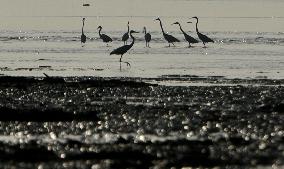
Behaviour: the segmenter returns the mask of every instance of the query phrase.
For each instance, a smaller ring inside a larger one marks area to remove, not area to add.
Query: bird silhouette
[[[158,20],[160,22],[160,26],[164,37],[167,42],[169,43],[169,48],[171,43],[172,44],[173,44],[175,47],[174,42],[180,42],[177,38],[173,37],[173,36],[166,33],[164,31],[161,20],[160,19],[160,18],[155,19]]]
[[[84,17],[82,21],[83,23],[82,29],[81,40],[81,44],[84,44],[86,41],[86,37],[84,33],[84,29],[83,31],[85,23],[85,19]]]
[[[145,33],[144,37],[146,42],[146,47],[150,47],[149,44],[149,43],[151,40],[151,35],[149,32],[148,34],[145,26],[143,29],[143,33]]]
[[[122,36],[122,40],[124,43],[125,46],[127,43],[128,38],[129,40],[129,20],[127,25],[128,27],[128,31]]]
[[[189,44],[189,47],[191,47],[191,43],[198,43],[198,39],[197,41],[196,39],[192,37],[187,34],[186,33],[182,28],[179,22],[176,22],[172,24],[180,25],[179,26],[181,31],[184,35],[185,39]]]
[[[102,39],[104,43],[107,43],[107,46],[109,42],[112,42],[112,40],[109,36],[105,34],[101,34],[102,27],[100,26],[96,29],[99,29],[99,33],[100,39]]]
[[[198,27],[198,21],[199,21],[198,17],[197,18],[196,16],[191,18],[195,18],[197,20],[196,23],[196,31],[199,38],[203,43],[205,49],[205,46],[206,48],[205,43],[211,42],[215,43],[214,42],[212,39],[205,35],[199,32]],[[189,23],[193,23],[191,22],[186,22]]]
[[[130,31],[130,36],[132,39],[132,43],[129,45],[125,45],[113,50],[110,54],[110,55],[114,54],[119,55],[121,55],[119,62],[120,62],[120,70],[121,68],[122,56],[130,49],[131,49],[134,44],[135,40],[135,39],[132,34],[135,33],[140,33],[133,30]],[[126,66],[130,66],[130,63],[128,62],[122,62],[125,63],[128,65]]]

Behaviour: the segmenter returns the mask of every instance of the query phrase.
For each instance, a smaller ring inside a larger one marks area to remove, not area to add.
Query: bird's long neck
[[[164,35],[164,33],[165,33],[163,28],[161,20],[159,20],[161,29]]]
[[[184,33],[185,33],[182,28],[180,24],[178,24],[180,28],[180,30]]]
[[[144,30],[145,36],[147,33],[146,28],[145,26]]]
[[[198,27],[198,18],[196,18],[197,22],[196,23],[196,32],[199,32]]]
[[[129,45],[132,47],[134,45],[135,39],[131,33],[130,36],[132,39],[132,43]]]
[[[83,20],[82,33],[83,35],[84,33],[84,29],[83,31],[84,27],[84,20]]]
[[[102,28],[99,28],[99,36],[101,36],[101,32]]]
[[[129,23],[128,25],[128,31],[127,31],[129,35]]]

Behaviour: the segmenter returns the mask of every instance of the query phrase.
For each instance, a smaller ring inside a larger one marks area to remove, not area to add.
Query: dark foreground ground
[[[284,95],[284,80],[253,80],[225,79],[221,77],[167,76],[156,79],[86,78],[50,78],[0,77],[0,168],[95,168],[180,168],[184,167],[219,168],[282,168],[284,164]],[[165,80],[170,81],[186,81],[212,84],[207,86],[164,86],[154,84]],[[229,83],[233,85],[223,85]]]

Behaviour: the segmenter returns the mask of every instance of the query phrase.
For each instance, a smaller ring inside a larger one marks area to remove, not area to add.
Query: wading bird
[[[81,40],[81,45],[83,42],[83,45],[86,41],[86,37],[84,33],[84,29],[83,31],[84,27],[85,19],[84,17],[82,21],[83,23],[82,29]]]
[[[212,42],[214,43],[214,41],[210,38],[207,36],[199,32],[198,27],[198,20],[199,22],[198,17],[191,17],[194,18],[197,20],[196,23],[196,31],[199,38],[203,43],[205,49],[205,46],[206,48],[205,43]],[[193,23],[191,22],[186,22],[189,23]]]
[[[128,38],[129,40],[129,20],[127,25],[128,27],[128,31],[122,36],[122,40],[124,43],[125,46],[127,43]]]
[[[144,37],[146,42],[146,47],[150,47],[149,44],[149,43],[151,40],[151,35],[149,32],[148,34],[145,26],[143,29],[143,33],[145,33]]]
[[[186,35],[186,31],[185,33],[181,26],[179,22],[176,22],[172,24],[180,25],[179,26],[181,31],[184,35],[185,39],[189,44],[189,47],[191,47],[191,43],[198,43],[198,39],[197,41],[196,39],[192,37],[187,34]]]
[[[101,40],[102,39],[104,43],[107,43],[107,46],[109,42],[112,42],[112,40],[109,36],[105,34],[101,34],[102,27],[100,25],[97,29],[99,30],[99,35]]]
[[[155,19],[158,20],[160,22],[160,26],[164,37],[167,42],[169,43],[169,48],[171,43],[172,44],[173,44],[175,47],[174,42],[180,42],[177,38],[173,37],[173,36],[166,33],[164,31],[161,20],[160,19],[160,18]]]
[[[119,62],[120,62],[120,70],[121,68],[122,56],[134,45],[135,39],[132,34],[135,33],[140,33],[133,30],[130,31],[130,36],[132,39],[132,43],[129,45],[125,45],[113,50],[110,54],[110,55],[114,54],[119,55],[121,55]],[[125,63],[128,65],[126,66],[130,66],[130,63],[128,62],[122,62]]]

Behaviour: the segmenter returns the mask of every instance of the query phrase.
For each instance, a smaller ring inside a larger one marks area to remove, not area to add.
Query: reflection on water
[[[112,50],[122,45],[121,38],[126,30],[117,31],[115,30],[103,30],[106,34],[113,38],[114,42],[110,43],[110,46],[106,46],[99,37],[98,33],[95,29],[84,31],[87,36],[87,44],[82,48],[80,44],[81,31],[69,31],[65,30],[59,31],[51,31],[35,30],[19,31],[5,30],[1,31],[0,42],[0,67],[1,73],[6,75],[29,76],[41,76],[45,73],[57,76],[112,76],[143,77],[156,77],[168,74],[196,75],[201,76],[223,76],[231,78],[272,78],[280,79],[284,77],[284,73],[283,69],[284,65],[283,51],[284,47],[284,34],[281,32],[208,32],[202,32],[214,39],[215,43],[208,44],[208,48],[204,49],[201,43],[196,44],[191,48],[187,48],[188,45],[180,31],[174,26],[166,25],[165,29],[174,28],[176,29],[169,32],[183,42],[176,43],[176,47],[168,48],[166,42],[163,38],[157,22],[157,30],[148,29],[152,35],[151,48],[145,48],[144,34],[135,34],[136,42],[134,46],[128,53],[123,56],[124,60],[131,62],[132,68],[123,67],[122,71],[119,70],[118,56],[112,55],[108,55]],[[196,38],[198,38],[195,32],[192,31],[187,33]],[[189,30],[185,26],[184,30]],[[126,24],[123,28],[127,29]]]

